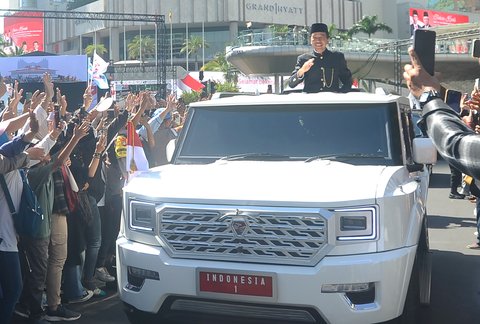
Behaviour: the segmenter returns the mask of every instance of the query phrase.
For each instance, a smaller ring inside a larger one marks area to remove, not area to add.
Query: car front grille
[[[280,208],[223,206],[181,205],[165,205],[156,211],[159,222],[159,236],[171,257],[193,258],[197,259],[251,262],[271,264],[314,265],[328,252],[327,235],[327,219],[330,212],[322,209],[308,208]]]

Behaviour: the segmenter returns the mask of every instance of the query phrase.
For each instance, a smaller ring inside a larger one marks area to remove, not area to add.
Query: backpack
[[[22,178],[23,186],[20,206],[18,212],[16,211],[7,186],[4,176],[0,174],[0,184],[4,192],[13,220],[16,231],[18,235],[32,237],[36,237],[37,234],[45,218],[44,217],[42,209],[35,193],[30,186],[27,179],[24,170],[19,170],[20,174]]]

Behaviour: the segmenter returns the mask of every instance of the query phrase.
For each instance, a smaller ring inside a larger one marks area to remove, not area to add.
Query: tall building
[[[325,22],[328,26],[333,24],[340,30],[348,29],[365,15],[377,15],[379,21],[386,22],[394,31],[390,34],[379,32],[374,37],[398,39],[408,38],[408,26],[404,23],[408,18],[408,7],[439,8],[446,10],[462,11],[471,14],[480,8],[480,0],[458,1],[423,0],[418,1],[392,0],[207,0],[125,0],[121,1],[103,0],[50,0],[46,1],[28,0],[9,0],[9,8],[60,10],[70,10],[86,12],[113,13],[159,14],[165,16],[166,28],[168,47],[172,49],[174,64],[185,64],[186,54],[180,51],[184,45],[186,37],[197,36],[203,37],[208,45],[205,51],[189,58],[189,63],[193,65],[205,59],[210,59],[217,53],[225,50],[225,46],[235,44],[238,35],[247,28],[260,29],[273,25],[308,26],[315,22]],[[155,37],[155,26],[138,22],[94,21],[80,20],[48,19],[45,23],[45,41],[47,51],[71,54],[80,54],[87,45],[95,42],[104,44],[108,50],[108,58],[114,61],[129,59],[127,46],[136,35]]]
[[[227,46],[239,45],[239,36],[247,34],[251,31],[269,30],[269,26],[287,26],[291,30],[302,29],[316,22],[323,22],[342,31],[349,29],[364,16],[378,16],[378,22],[384,22],[393,29],[392,33],[381,32],[375,33],[373,37],[393,40],[398,39],[407,39],[411,37],[411,29],[410,25],[412,8],[419,8],[423,11],[444,13],[446,21],[456,15],[466,17],[466,21],[475,22],[479,20],[480,0],[457,1],[453,0],[300,0],[101,0],[9,0],[9,8],[36,9],[101,13],[134,14],[154,14],[163,15],[165,19],[163,34],[163,41],[167,49],[164,62],[169,66],[182,66],[190,71],[198,70],[204,62],[211,60],[217,53],[224,53]],[[91,44],[102,44],[109,50],[103,56],[107,61],[120,62],[135,59],[145,62],[156,61],[154,52],[147,55],[132,57],[128,47],[133,40],[141,35],[142,39],[149,37],[155,41],[157,28],[154,24],[140,21],[116,21],[54,18],[45,20],[45,51],[62,54],[83,54],[86,47]],[[186,40],[195,36],[207,45],[203,49],[198,45],[192,53],[185,51]],[[360,34],[359,38],[368,36]]]
[[[54,10],[71,10],[85,12],[132,13],[141,14],[145,13],[165,15],[167,46],[173,55],[168,55],[167,61],[176,65],[186,65],[187,54],[181,51],[187,37],[198,36],[205,40],[206,46],[204,54],[201,50],[191,54],[188,58],[190,71],[195,69],[206,60],[213,58],[216,53],[225,52],[225,46],[235,44],[238,35],[247,28],[260,29],[273,25],[308,26],[315,22],[322,21],[328,24],[333,24],[340,29],[348,29],[365,14],[362,9],[362,1],[340,0],[314,0],[310,1],[298,0],[190,0],[126,0],[122,1],[100,0],[52,0],[46,1],[24,0],[18,2],[19,8],[32,8]],[[109,52],[103,56],[116,62],[129,59],[128,44],[138,35],[155,38],[155,25],[138,22],[99,21],[81,20],[47,19],[45,23],[45,47],[48,52],[67,54],[80,54],[89,43],[104,44]],[[152,60],[154,57],[143,57],[142,60]]]

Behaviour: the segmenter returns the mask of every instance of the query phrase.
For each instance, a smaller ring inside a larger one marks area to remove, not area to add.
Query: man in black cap
[[[424,26],[424,25],[419,19],[417,10],[413,10],[412,13],[410,28],[410,32],[413,37],[413,35],[415,30],[419,28],[423,28]]]
[[[423,16],[423,22],[424,26],[423,28],[427,29],[433,27],[430,24],[429,15],[427,11],[424,11]]]
[[[293,88],[304,81],[304,86],[303,91],[308,93],[321,92],[347,92],[351,89],[352,81],[352,76],[350,71],[347,66],[343,53],[329,51],[327,48],[329,38],[328,27],[322,23],[316,23],[311,26],[310,35],[310,42],[313,48],[313,52],[303,54],[298,56],[296,66],[289,80],[289,87]]]

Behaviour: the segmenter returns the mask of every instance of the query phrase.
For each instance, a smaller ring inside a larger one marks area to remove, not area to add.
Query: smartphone
[[[430,75],[434,76],[435,54],[435,49],[436,35],[435,31],[424,29],[417,29],[414,33],[414,49],[421,63],[424,68]]]
[[[460,113],[461,108],[460,105],[461,100],[462,96],[462,92],[461,92],[454,90],[447,90],[445,96],[445,103],[449,105],[452,109],[458,113]]]
[[[480,39],[477,39],[473,41],[472,46],[472,57],[476,58],[480,58]]]
[[[476,78],[478,79],[475,79],[474,89],[475,91],[479,91],[480,89],[480,78]]]
[[[60,122],[60,106],[56,104],[54,106],[54,123],[55,127],[59,127],[58,126]]]

